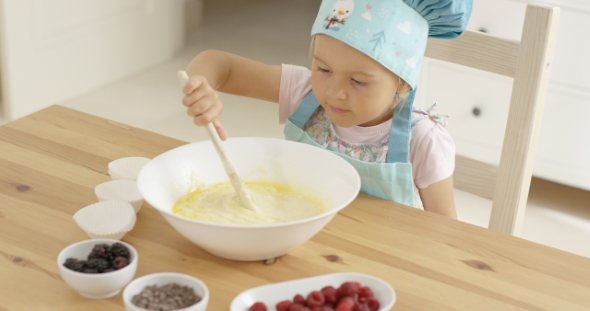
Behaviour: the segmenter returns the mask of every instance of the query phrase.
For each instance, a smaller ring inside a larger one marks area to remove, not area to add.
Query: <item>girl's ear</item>
[[[407,98],[411,89],[410,85],[400,78],[398,77],[399,80],[398,85],[394,99],[393,104],[393,109],[395,109],[401,102]]]
[[[411,89],[410,85],[408,84],[409,83],[403,82],[403,94],[407,95],[406,96],[410,93]]]
[[[409,93],[411,90],[411,89],[410,85],[400,78],[398,76],[399,81],[397,91],[396,93],[400,96],[405,98]]]

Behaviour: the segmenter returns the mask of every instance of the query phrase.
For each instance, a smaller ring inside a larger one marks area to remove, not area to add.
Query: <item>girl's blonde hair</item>
[[[398,76],[398,75],[394,73],[398,78],[398,82],[399,80],[397,91],[394,97],[392,105],[392,109],[394,109],[407,98],[411,90],[411,88],[409,84]],[[309,53],[309,57],[313,59],[313,55],[315,46],[315,39],[316,35],[313,35],[311,39]]]

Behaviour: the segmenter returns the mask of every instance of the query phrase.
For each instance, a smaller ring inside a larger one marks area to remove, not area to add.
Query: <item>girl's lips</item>
[[[333,113],[340,114],[347,112],[349,111],[347,110],[341,109],[331,106],[330,105],[330,109]]]

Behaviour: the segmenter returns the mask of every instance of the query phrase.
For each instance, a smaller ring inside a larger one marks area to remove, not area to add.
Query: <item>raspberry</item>
[[[291,306],[293,303],[289,300],[285,300],[276,304],[276,307],[277,311],[288,311]]]
[[[324,305],[325,303],[325,298],[321,291],[312,291],[307,297],[307,306],[310,307],[319,307]]]
[[[306,301],[304,297],[300,294],[296,294],[293,299],[293,303],[296,304],[306,305]]]
[[[267,308],[265,304],[261,302],[256,302],[247,310],[252,311],[267,311]]]
[[[354,298],[350,296],[346,296],[348,297],[343,297],[339,302],[335,310],[338,311],[351,311],[355,305]]]
[[[340,304],[336,307],[335,311],[352,311],[352,309],[353,307],[349,305],[345,304]]]
[[[360,292],[360,287],[361,289],[360,283],[356,282],[343,282],[337,291],[339,297],[351,297]]]
[[[367,304],[363,303],[361,304],[357,304],[353,307],[353,311],[370,311],[370,310]]]
[[[361,297],[368,298],[372,298],[374,295],[372,289],[367,286],[364,286],[363,288],[362,286],[359,292],[359,296]]]
[[[305,305],[297,303],[295,303],[290,306],[289,311],[311,311],[311,309],[307,308]]]
[[[325,301],[332,304],[336,304],[338,298],[337,295],[337,290],[332,286],[326,286],[321,289],[321,291],[323,294],[325,298]]]
[[[380,307],[379,302],[374,298],[374,294],[371,288],[367,286],[361,286],[360,282],[352,281],[348,281],[343,283],[337,288],[330,286],[326,286],[318,290],[314,290],[307,294],[307,299],[300,294],[296,294],[292,300],[285,300],[281,301],[275,305],[277,311],[378,311]],[[249,309],[249,311],[259,311],[256,309]],[[260,309],[265,311],[267,309]]]
[[[380,304],[378,300],[373,298],[369,298],[368,300],[367,298],[367,304],[369,308],[370,311],[375,311],[379,310],[380,306]]]

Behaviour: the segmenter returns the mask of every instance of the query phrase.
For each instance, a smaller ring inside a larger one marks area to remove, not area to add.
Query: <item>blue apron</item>
[[[412,167],[409,161],[409,148],[411,124],[412,107],[415,94],[415,89],[394,111],[388,145],[387,163],[376,163],[364,162],[339,153],[328,150],[340,156],[353,165],[361,177],[361,192],[381,198],[393,201],[410,206],[414,206],[414,184],[412,176]],[[288,119],[284,129],[285,139],[301,142],[323,148],[310,137],[302,128],[320,104],[311,90],[303,100],[295,112]]]

